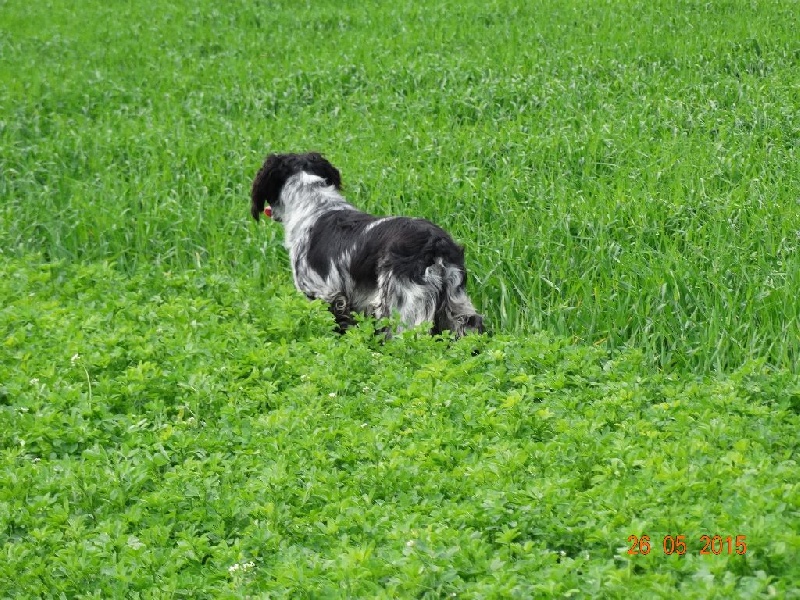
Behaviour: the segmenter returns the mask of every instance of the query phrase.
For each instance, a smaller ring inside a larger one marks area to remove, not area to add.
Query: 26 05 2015
[[[731,554],[745,555],[747,551],[746,535],[729,536],[711,535],[701,535],[699,539],[701,546],[699,555],[712,555]],[[686,535],[665,535],[662,540],[662,550],[664,555],[684,555],[687,551]],[[651,552],[652,546],[650,536],[646,535],[637,536],[632,534],[627,540],[629,546],[627,554],[632,555],[647,555]]]

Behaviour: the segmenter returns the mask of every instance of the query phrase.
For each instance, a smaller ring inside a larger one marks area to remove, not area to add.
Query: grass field
[[[575,597],[682,594],[691,597],[800,597],[800,469],[797,463],[800,398],[800,45],[796,2],[409,2],[28,2],[5,0],[0,12],[0,597]],[[321,150],[341,169],[348,199],[371,212],[428,216],[466,245],[472,296],[495,334],[454,343],[411,333],[381,346],[368,323],[344,337],[334,336],[327,311],[294,292],[279,227],[248,220],[249,185],[266,152]],[[701,554],[704,534],[733,538],[721,553]],[[686,555],[665,556],[662,539],[686,535]],[[646,535],[653,541],[649,555],[630,555],[628,537]],[[735,554],[737,535],[746,536],[747,552]]]

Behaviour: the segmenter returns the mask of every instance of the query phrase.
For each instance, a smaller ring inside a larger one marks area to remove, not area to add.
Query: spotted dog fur
[[[468,332],[484,332],[483,317],[478,314],[466,293],[467,274],[464,264],[464,250],[443,230],[426,219],[403,217],[377,217],[360,211],[347,202],[341,193],[341,178],[338,170],[318,153],[299,154],[270,154],[254,179],[252,190],[251,214],[257,221],[268,203],[274,220],[282,222],[285,229],[285,246],[289,253],[295,285],[311,299],[318,298],[328,303],[341,331],[352,325],[352,312],[380,318],[399,313],[403,327],[413,327],[425,322],[432,323],[432,334],[449,330],[460,336]]]

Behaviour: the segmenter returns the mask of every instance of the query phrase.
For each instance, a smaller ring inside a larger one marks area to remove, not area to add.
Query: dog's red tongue
[[[272,216],[272,210],[270,206],[266,206],[264,209],[264,215],[271,219]]]

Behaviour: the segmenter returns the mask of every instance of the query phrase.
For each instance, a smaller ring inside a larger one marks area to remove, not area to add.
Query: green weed
[[[281,283],[270,287],[219,274],[212,267],[172,274],[153,268],[127,277],[111,265],[71,266],[28,258],[30,267],[8,259],[0,260],[0,291],[7,300],[0,314],[0,548],[0,587],[6,597],[220,597],[319,596],[444,597],[620,596],[638,592],[708,596],[790,595],[796,591],[798,473],[796,458],[799,390],[795,377],[752,362],[727,378],[699,379],[658,374],[647,367],[640,351],[617,355],[548,335],[473,337],[455,342],[412,330],[384,343],[368,322],[341,337],[332,334],[333,320],[322,305],[308,302]],[[705,535],[746,536],[747,552],[700,555]],[[685,534],[688,548],[683,557],[664,555],[662,539]],[[654,542],[649,555],[628,555],[630,535],[649,535]]]
[[[233,274],[289,278],[275,230],[248,223],[247,200],[250,181],[267,151],[321,149],[342,169],[350,199],[369,211],[427,216],[445,226],[466,245],[476,299],[497,331],[525,333],[545,330],[618,349],[631,345],[643,350],[648,362],[669,368],[730,371],[750,358],[793,369],[798,362],[800,188],[797,14],[793,3],[620,2],[606,5],[565,2],[500,2],[316,4],[176,2],[169,5],[5,2],[0,67],[0,197],[0,247],[19,256],[38,251],[53,259],[108,260],[129,271],[144,261],[177,270],[211,262]]]

